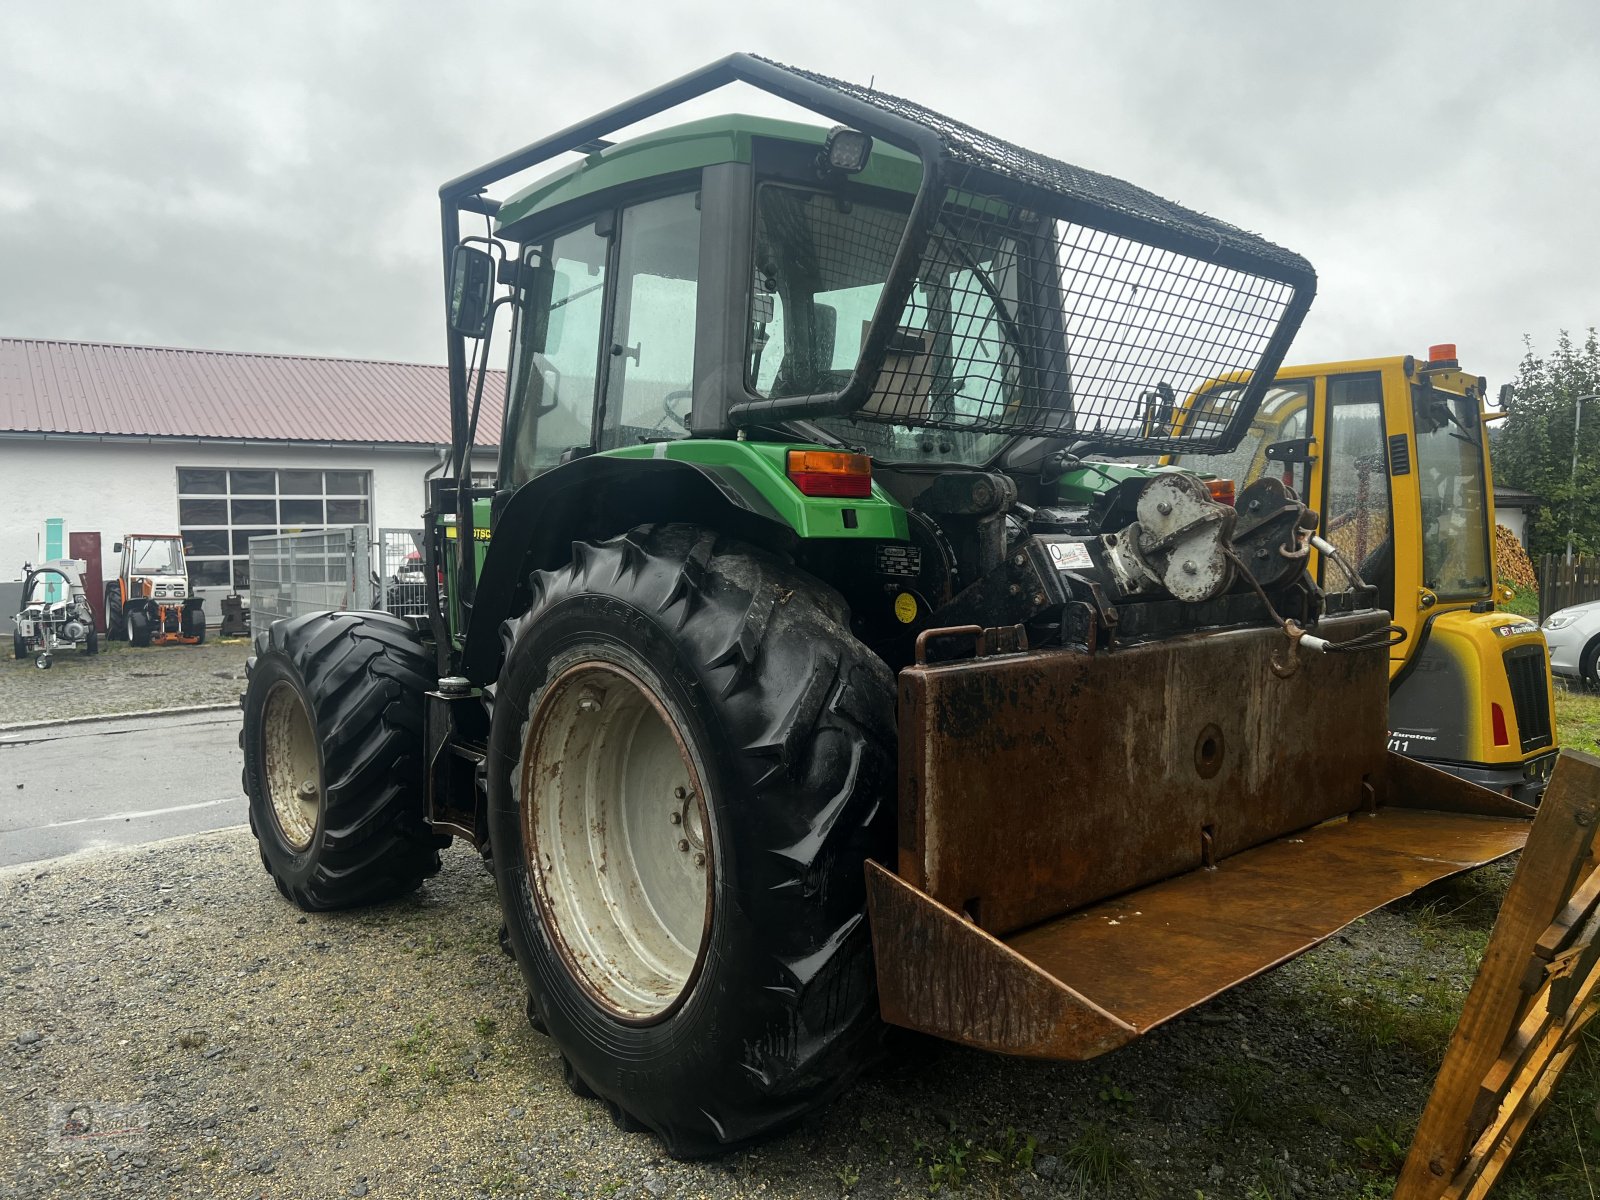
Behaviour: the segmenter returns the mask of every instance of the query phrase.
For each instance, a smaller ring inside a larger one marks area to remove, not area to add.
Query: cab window
[[[1365,581],[1378,587],[1381,606],[1393,612],[1395,579],[1394,545],[1381,380],[1377,374],[1331,378],[1328,382],[1327,444],[1324,450],[1324,476],[1323,535],[1354,563]],[[1346,586],[1337,566],[1323,560],[1321,573],[1324,585]]]
[[[1422,537],[1423,584],[1445,601],[1487,596],[1490,588],[1482,435],[1476,399],[1422,386],[1413,387],[1412,400]]]
[[[700,216],[694,194],[680,194],[646,202],[622,211],[616,295],[607,379],[603,447],[608,448],[686,437],[692,388],[699,258]]]
[[[565,454],[592,448],[594,413],[604,311],[608,241],[590,224],[524,249],[525,286],[512,374],[512,394],[501,478],[513,489],[561,462]]]

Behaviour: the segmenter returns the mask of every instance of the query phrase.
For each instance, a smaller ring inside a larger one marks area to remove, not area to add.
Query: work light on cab
[[[821,156],[823,162],[828,170],[845,174],[856,174],[865,168],[872,149],[873,139],[867,134],[842,126],[835,126],[828,133]]]
[[[787,457],[787,474],[803,494],[817,497],[866,498],[871,495],[871,460],[869,455],[834,451],[790,450]]]

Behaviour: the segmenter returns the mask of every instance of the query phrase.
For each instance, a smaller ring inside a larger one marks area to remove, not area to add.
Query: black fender
[[[534,571],[555,569],[570,560],[572,542],[604,538],[650,522],[687,522],[718,527],[769,547],[793,534],[789,525],[743,474],[731,467],[658,458],[619,458],[595,455],[561,465],[525,483],[499,507],[464,631],[460,671],[473,685],[484,686],[496,680],[504,651],[500,635],[501,623],[525,608],[528,576]]]

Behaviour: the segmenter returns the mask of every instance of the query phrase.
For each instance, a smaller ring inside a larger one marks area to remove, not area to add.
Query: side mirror
[[[1515,396],[1515,388],[1513,384],[1508,382],[1501,385],[1498,394],[1498,406],[1503,410],[1508,410]]]
[[[495,272],[494,260],[489,253],[474,246],[456,245],[452,256],[448,316],[449,327],[454,332],[473,338],[482,338],[487,331],[491,318]]]
[[[124,548],[124,544],[119,541],[113,543],[112,552],[116,554],[121,554]]]

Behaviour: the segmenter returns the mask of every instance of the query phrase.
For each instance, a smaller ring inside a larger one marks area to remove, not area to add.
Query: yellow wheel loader
[[[1241,490],[1265,476],[1283,482],[1321,514],[1317,532],[1330,554],[1313,547],[1311,569],[1324,587],[1344,586],[1348,567],[1371,586],[1404,635],[1390,649],[1389,747],[1497,791],[1536,803],[1556,759],[1552,680],[1544,636],[1531,620],[1495,609],[1493,471],[1484,421],[1498,415],[1484,409],[1486,381],[1460,370],[1455,345],[1432,346],[1426,360],[1400,356],[1282,368],[1235,449],[1220,456],[1173,455],[1164,460],[1229,479]],[[1180,431],[1193,414],[1233,411],[1240,385],[1230,381],[1205,388],[1174,420]]]
[[[711,1155],[795,1122],[848,1087],[893,1023],[1007,1054],[1076,1061],[1108,1052],[1324,940],[1353,919],[1433,881],[1512,854],[1530,837],[1530,807],[1387,750],[1389,618],[1376,589],[1307,572],[1314,519],[1282,482],[1263,477],[1225,504],[1194,472],[1127,461],[1186,450],[1225,456],[1244,438],[1314,293],[1315,274],[1300,256],[1128,184],[1033,153],[889,94],[737,53],[459,177],[440,189],[453,442],[449,469],[428,480],[425,626],[380,613],[322,612],[279,622],[257,639],[243,711],[244,778],[263,863],[283,897],[306,910],[366,904],[419,886],[452,836],[488,850],[531,1021],[559,1048],[568,1084],[681,1156]],[[616,132],[732,82],[809,108],[831,126],[727,115],[613,142]],[[511,368],[497,485],[475,485],[468,454],[496,347]],[[1243,380],[1234,410],[1153,432],[1139,418],[1226,376]],[[1596,782],[1564,759],[1541,816],[1558,857],[1582,842],[1558,821]],[[1448,1180],[1468,1151],[1434,1150]]]

